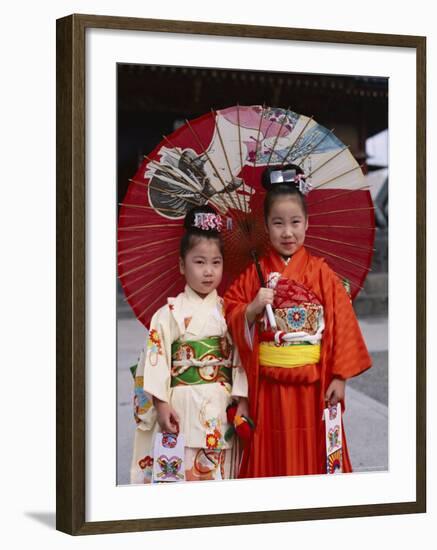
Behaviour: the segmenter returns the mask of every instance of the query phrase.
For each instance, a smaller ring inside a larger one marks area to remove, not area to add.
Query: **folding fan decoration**
[[[119,274],[127,299],[139,320],[147,326],[152,313],[165,302],[166,296],[179,293],[184,285],[177,263],[179,240],[183,233],[183,217],[192,206],[209,203],[224,217],[225,276],[221,290],[252,261],[252,251],[261,256],[269,246],[262,216],[265,191],[261,184],[261,176],[267,166],[284,166],[291,163],[302,167],[311,190],[307,196],[309,225],[304,245],[315,255],[323,256],[331,267],[350,287],[351,298],[355,296],[362,286],[372,260],[374,236],[374,218],[373,203],[360,167],[348,149],[333,133],[310,118],[287,109],[258,106],[236,106],[212,112],[185,124],[162,141],[145,159],[130,183],[120,210],[118,234],[118,262]]]
[[[343,472],[342,455],[342,416],[340,402],[336,405],[324,409],[323,418],[325,423],[326,445],[326,468],[327,474],[335,474]]]

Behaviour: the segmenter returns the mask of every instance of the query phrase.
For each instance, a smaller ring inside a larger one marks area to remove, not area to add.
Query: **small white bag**
[[[327,474],[331,474],[342,473],[343,468],[342,461],[342,424],[341,419],[342,415],[340,402],[335,406],[324,409],[323,417],[325,422],[326,442],[327,470]]]
[[[153,482],[166,482],[185,481],[184,451],[184,438],[182,434],[163,433],[159,432],[155,434],[153,449]]]

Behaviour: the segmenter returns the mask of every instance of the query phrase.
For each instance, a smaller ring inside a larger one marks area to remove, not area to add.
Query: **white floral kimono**
[[[235,350],[231,355],[224,350],[223,357],[229,354],[229,361],[218,361],[232,367],[232,379],[219,376],[217,362],[213,355],[203,354],[201,361],[196,361],[190,353],[192,347],[183,343],[203,340],[212,337],[220,337],[220,346],[228,346],[231,342],[223,312],[223,301],[215,290],[203,299],[186,284],[185,290],[175,298],[168,298],[167,303],[155,313],[151,321],[147,345],[140,358],[135,376],[135,418],[137,423],[131,472],[131,483],[150,483],[153,463],[152,453],[153,435],[159,428],[156,421],[156,411],[152,404],[152,395],[171,404],[179,416],[179,430],[185,441],[185,480],[219,479],[232,477],[234,465],[231,458],[233,438],[226,442],[224,435],[229,427],[226,416],[226,409],[233,397],[247,397],[247,379]],[[197,378],[197,383],[184,383],[175,386],[174,376],[182,378],[188,374],[189,367]],[[176,341],[178,348],[175,356],[175,347],[172,356],[172,345]]]

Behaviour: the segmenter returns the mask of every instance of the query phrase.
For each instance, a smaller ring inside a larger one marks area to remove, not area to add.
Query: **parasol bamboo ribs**
[[[223,141],[219,127],[217,121],[217,113],[212,109],[211,108],[211,112],[213,115],[214,119],[215,129],[219,138],[219,139],[224,156],[227,166],[229,173],[229,174],[231,181],[233,180],[234,176],[231,169],[228,157]],[[241,211],[243,211],[243,209],[240,202],[240,198],[238,193],[236,193],[239,209]]]
[[[202,190],[194,186],[193,182],[187,176],[183,181],[192,185],[193,191],[200,194],[204,198],[206,202],[210,202],[214,204],[217,209],[223,214],[223,207],[218,200],[214,199],[214,196],[209,196],[205,194]],[[179,150],[180,148],[174,145],[171,141],[167,136],[163,135],[164,140],[166,141],[179,156],[182,159],[182,154]],[[161,164],[158,163],[160,167],[164,166],[168,166]],[[194,173],[193,175],[196,179],[197,183],[199,183]],[[156,161],[150,160],[156,164]],[[190,165],[192,162],[190,160]],[[145,157],[148,158],[150,157]],[[180,181],[182,180],[177,180]]]
[[[156,258],[145,263],[135,268],[120,275],[121,278],[128,276],[128,275],[153,264],[166,258],[170,256],[170,255],[174,255],[174,251],[171,251],[171,252]]]
[[[159,273],[157,276],[150,280],[150,281],[127,296],[126,296],[125,300],[127,301],[141,292],[145,289],[153,284],[159,279],[161,279],[170,273],[173,277],[173,271],[174,271],[180,267],[176,263],[175,265],[167,270],[165,274]],[[140,301],[141,302],[137,302],[137,304],[142,302]]]
[[[241,133],[240,119],[239,112],[239,105],[237,102],[237,116],[238,136],[239,149],[240,159],[240,173],[243,168],[243,159],[242,152]]]
[[[312,177],[316,172],[333,160],[342,153],[350,148],[351,147],[347,145],[324,162],[318,166],[308,174],[307,175],[308,178]]]
[[[306,239],[315,239],[335,243],[360,249],[365,250],[369,250],[369,247],[368,247],[354,243],[328,238],[312,235],[310,235],[306,234]],[[370,250],[375,251],[375,247]]]
[[[267,167],[269,166],[270,162],[271,159],[275,150],[275,148],[279,138],[279,136],[282,130],[289,112],[290,110],[290,106],[289,106],[286,111],[286,115],[284,116],[274,142],[272,149],[271,149],[269,157],[267,161]]]
[[[331,195],[322,199],[312,202],[311,202],[307,199],[307,204],[309,208],[313,207],[315,205],[328,201],[332,200],[336,198],[344,196],[357,191],[362,191],[369,190],[369,187],[370,186],[366,185],[361,187],[353,189],[349,189],[346,191],[335,195]]]
[[[177,182],[179,186],[183,187],[188,191],[192,192],[192,194],[197,194],[204,198],[205,202],[212,202],[221,213],[223,213],[222,206],[217,200],[217,204],[213,197],[206,195],[202,190],[199,183],[196,178],[197,187],[192,180],[182,172],[179,174],[174,172],[173,167],[158,162],[145,155],[144,158],[157,167],[157,169],[164,171],[169,176],[168,180],[172,183]],[[170,141],[166,136],[163,136],[166,141],[170,144],[175,152],[182,158],[182,154]],[[200,204],[199,202],[194,204]]]
[[[236,204],[231,193],[227,192],[227,186],[220,173],[196,133],[193,129],[189,121],[186,119],[186,123],[189,129],[196,140],[199,146],[203,151],[203,153],[206,157],[214,171],[216,176],[220,181],[223,186],[223,189],[231,200],[233,206],[236,211],[239,212],[238,206]],[[239,216],[236,216],[236,220],[241,226],[241,217],[239,220]],[[233,182],[228,182],[231,184]]]
[[[148,311],[155,303],[161,299],[162,295],[163,294],[161,294],[142,311],[138,316],[139,319],[145,315],[146,311]],[[166,289],[166,293],[174,287],[180,281],[176,280],[175,282]]]
[[[326,138],[328,135],[332,135],[334,131],[334,128],[330,129],[332,130],[327,131],[315,146],[311,148],[309,152],[304,156],[298,164],[301,168],[302,165],[305,161],[319,146]]]
[[[149,206],[142,205],[138,205],[123,203],[119,203],[120,205],[128,208],[152,210],[157,210],[156,208]],[[180,213],[184,215],[185,215],[185,211],[177,210],[179,209],[167,208],[159,208],[160,211],[164,211]]]
[[[359,230],[366,229],[368,230],[375,229],[371,226],[366,226],[346,225],[341,225],[321,224],[311,224],[311,227],[316,227],[321,228],[319,227],[328,228],[338,228],[351,229],[355,229]]]
[[[295,148],[295,146],[305,130],[310,123],[313,119],[313,114],[307,121],[303,127],[300,131],[298,135],[289,147],[287,154],[286,154],[281,163],[281,168],[286,163],[290,154]]]
[[[355,208],[338,210],[332,211],[321,212],[317,213],[309,214],[308,217],[313,217],[323,215],[327,215],[340,213],[351,212],[374,210],[374,206],[371,207]]]
[[[367,267],[357,262],[348,259],[338,255],[326,251],[313,246],[305,244],[305,247],[308,248],[315,250],[323,254],[327,254],[338,259],[342,261],[348,262],[356,267],[358,267],[367,271],[372,271],[370,267]]]
[[[154,189],[159,191],[167,195],[174,196],[180,199],[190,203],[196,206],[202,204],[198,202],[185,196],[181,196],[181,194],[177,192],[172,192],[165,189],[161,187],[157,187],[156,184],[152,185],[149,180],[149,183],[144,183],[137,180],[132,179],[128,180],[134,183],[134,184],[138,184],[144,186],[149,189]],[[159,207],[155,208],[159,210]]]
[[[257,134],[256,143],[255,153],[253,165],[253,173],[255,173],[257,159],[259,143],[260,143],[259,137],[260,135],[261,127],[264,115],[265,107],[265,103],[263,103],[260,117],[258,130]]]
[[[312,190],[316,190],[323,186],[348,174],[358,169],[362,169],[362,165],[358,165],[353,168],[346,171],[339,175],[334,176],[328,180],[325,181],[316,186],[313,187]]]
[[[148,242],[138,246],[123,250],[119,251],[119,254],[126,254],[157,244],[163,244],[163,243],[172,241],[176,240],[180,240],[180,236],[176,236],[171,238],[156,240],[155,238],[152,242]]]
[[[139,225],[132,225],[128,227],[119,227],[118,231],[129,231],[132,229],[166,229],[169,227],[181,227],[181,223],[176,224],[166,223],[155,224],[151,223],[153,224]]]
[[[150,270],[142,270],[144,271],[137,276],[137,277],[130,279],[129,283],[132,285],[136,284],[147,277],[148,279],[150,276]],[[162,271],[160,267],[159,269],[159,266],[154,266],[157,267],[159,271],[159,275],[162,275]]]

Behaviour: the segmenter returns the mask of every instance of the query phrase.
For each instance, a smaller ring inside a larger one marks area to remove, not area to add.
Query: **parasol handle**
[[[267,287],[261,270],[256,251],[252,249],[251,255],[255,264],[259,280],[262,287]],[[267,304],[265,307],[270,326],[275,331],[277,327],[276,323],[271,304]]]
[[[267,304],[265,309],[269,320],[270,325],[273,330],[276,330],[277,328],[276,323],[273,312],[271,304]]]

